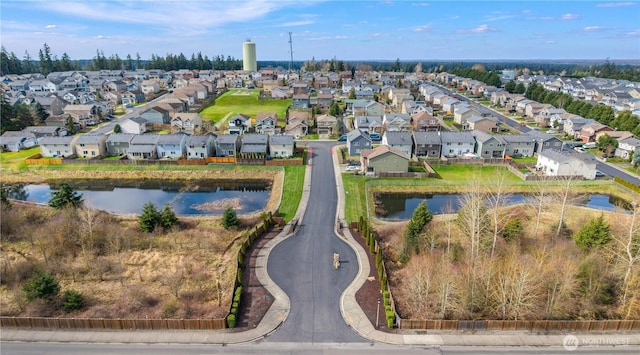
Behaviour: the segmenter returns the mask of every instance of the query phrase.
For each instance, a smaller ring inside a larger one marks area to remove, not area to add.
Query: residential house
[[[66,127],[46,126],[27,126],[21,131],[28,134],[32,134],[36,140],[36,144],[38,144],[39,140],[44,137],[51,136],[67,136],[68,132]]]
[[[411,115],[410,122],[414,131],[437,131],[441,130],[441,126],[439,120],[431,114],[425,111],[419,112]]]
[[[347,111],[351,112],[355,116],[377,116],[382,117],[385,112],[385,106],[381,103],[371,100],[357,100],[348,99],[346,101],[347,107]]]
[[[145,98],[144,93],[141,91],[127,91],[121,94],[121,103],[124,105],[135,105],[139,103],[144,102]]]
[[[156,105],[156,106],[149,108],[145,110],[140,113],[139,117],[146,120],[147,124],[152,125],[159,125],[170,124],[171,119],[170,116],[169,111]]]
[[[522,135],[530,137],[535,141],[535,152],[539,153],[545,150],[551,149],[556,150],[562,150],[563,142],[558,138],[551,134],[544,133],[536,130],[532,130]]]
[[[249,127],[251,127],[251,118],[248,116],[240,114],[236,114],[228,120],[228,133],[231,134],[243,135],[244,133],[248,131]]]
[[[294,137],[289,135],[273,135],[269,137],[269,153],[272,158],[289,158],[293,157],[295,148]]]
[[[170,106],[171,106],[172,110],[167,110],[171,113],[189,112],[189,101],[183,98],[183,99],[173,96],[167,96],[169,97],[165,97],[158,102],[161,104],[166,104]]]
[[[147,123],[146,119],[138,117],[139,118],[132,118],[130,119],[126,118],[122,120],[119,124],[121,128],[120,133],[139,134],[144,134],[147,130]]]
[[[171,129],[173,133],[181,132],[182,133],[193,134],[198,132],[202,126],[202,119],[198,113],[178,113],[171,121]]]
[[[129,148],[127,150],[127,155],[128,159],[153,159],[157,158],[157,143],[160,135],[154,134],[137,134],[133,136],[130,142]]]
[[[589,124],[584,125],[580,130],[579,136],[583,142],[595,142],[596,135],[603,132],[610,132],[614,130],[611,127],[604,125],[598,122],[594,122]]]
[[[317,106],[324,108],[329,108],[333,100],[333,95],[329,93],[322,93],[318,94],[316,99],[317,101]]]
[[[67,158],[75,156],[75,141],[80,136],[66,136],[60,137],[54,136],[56,137],[46,137],[40,140],[40,145],[41,155],[44,157],[50,157]]]
[[[284,129],[284,134],[289,135],[297,139],[304,136],[308,134],[308,126],[306,121],[300,120],[295,120],[297,119],[291,120],[291,118]]]
[[[505,156],[516,157],[531,157],[535,155],[536,149],[536,142],[534,138],[528,135],[523,134],[519,135],[501,135],[502,140],[504,140],[506,145],[505,150]]]
[[[378,175],[381,173],[404,173],[408,172],[409,158],[404,152],[387,145],[381,145],[376,148],[371,150],[365,150],[361,152],[361,160],[363,169],[367,175]]]
[[[506,147],[506,141],[499,135],[491,135],[486,133],[482,131],[472,131],[475,137],[476,143],[476,147],[475,151],[477,156],[488,159],[493,158],[504,158]]]
[[[105,143],[106,147],[107,154],[113,156],[118,156],[127,155],[130,143],[134,136],[134,134],[130,133],[115,133],[109,135]]]
[[[380,133],[380,134],[384,131],[382,121],[382,116],[356,116],[354,119],[354,128],[357,130],[361,130],[367,133]]]
[[[256,120],[255,129],[256,133],[262,134],[273,135],[279,133],[280,129],[277,125],[277,113],[256,113]]]
[[[386,113],[383,117],[383,125],[386,131],[410,131],[412,127],[411,126],[411,118],[409,114],[404,114]]]
[[[179,133],[173,134],[159,135],[156,146],[157,150],[157,155],[159,159],[165,158],[172,159],[182,158],[181,157],[186,154],[186,144],[188,135]]]
[[[450,131],[439,131],[440,134],[442,145],[441,155],[448,158],[463,157],[474,153],[475,149],[475,139],[472,132],[468,131],[448,132]]]
[[[316,117],[317,133],[322,136],[330,136],[340,133],[337,130],[337,118],[334,116],[325,114],[320,116]]]
[[[291,121],[301,121],[307,124],[308,125],[313,125],[314,123],[312,119],[310,117],[310,113],[306,111],[289,111],[288,116],[287,123],[291,123]]]
[[[618,141],[618,146],[613,155],[622,159],[628,159],[633,156],[634,152],[640,147],[640,140],[633,136]]]
[[[215,147],[215,136],[210,133],[203,135],[192,135],[187,138],[186,145],[186,153],[187,159],[203,159],[214,155]]]
[[[568,135],[572,137],[578,138],[580,134],[580,130],[586,125],[597,122],[593,119],[589,119],[579,116],[569,117],[565,119],[563,127],[563,131]]]
[[[28,137],[24,135],[19,136],[5,135],[8,131],[0,137],[0,145],[3,151],[9,151],[16,152],[21,150],[31,148],[35,146],[36,142],[35,137]]]
[[[97,109],[95,105],[70,105],[65,106],[63,110],[63,115],[70,115],[73,119],[74,122],[79,124],[83,127],[92,122],[97,122]]]
[[[414,131],[412,137],[413,135],[414,154],[418,157],[439,158],[441,153],[441,146],[442,144],[439,132],[435,131]]]
[[[347,148],[349,155],[354,156],[360,155],[363,150],[369,150],[372,146],[372,142],[367,132],[360,129],[355,129],[347,133]]]
[[[588,180],[592,180],[596,178],[596,158],[591,154],[587,153],[565,152],[551,149],[539,153],[536,165],[536,168],[548,176],[563,177],[570,177],[583,178]]]
[[[97,158],[106,156],[107,151],[106,148],[106,141],[108,137],[106,135],[98,134],[85,134],[78,137],[75,143],[75,150],[78,157],[86,158]]]
[[[306,94],[294,94],[293,96],[292,107],[298,109],[306,109],[310,107],[310,97],[308,93]]]
[[[292,95],[288,87],[274,87],[271,91],[271,97],[274,99],[288,99],[292,98]]]
[[[140,84],[140,88],[141,92],[145,95],[155,94],[159,92],[160,92],[160,84],[158,80],[150,79],[149,80],[145,80]]]
[[[485,117],[474,115],[467,119],[464,125],[465,129],[472,130],[481,131],[487,133],[494,132],[498,132],[499,127],[498,126],[498,120],[494,117]]]
[[[215,144],[215,153],[217,157],[236,157],[237,153],[240,149],[240,134],[224,134],[216,137]]]
[[[240,150],[240,155],[248,158],[252,158],[257,157],[262,158],[267,156],[269,136],[265,134],[243,134],[242,139]]]
[[[40,104],[45,111],[50,115],[59,115],[64,113],[64,108],[67,104],[61,99],[55,95],[51,95],[49,96],[34,96],[33,98],[36,103]]]
[[[121,80],[115,79],[117,80],[112,80],[108,82],[105,86],[109,91],[117,92],[121,92],[125,91],[127,87],[127,83],[122,80]]]
[[[454,122],[460,125],[464,124],[467,120],[469,118],[475,114],[476,114],[470,106],[466,105],[459,105],[455,107],[453,118]]]
[[[382,136],[382,144],[389,146],[403,153],[406,157],[411,157],[413,152],[413,143],[414,145],[412,134],[408,131],[386,131]]]

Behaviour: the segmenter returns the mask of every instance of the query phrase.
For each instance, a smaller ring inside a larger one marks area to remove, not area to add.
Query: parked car
[[[605,177],[606,175],[600,171],[598,170],[596,170],[595,176],[598,177]]]
[[[372,133],[368,136],[373,140],[381,140],[381,138],[380,134],[374,133]]]
[[[358,166],[355,166],[351,165],[347,167],[346,170],[347,171],[356,171],[360,169]]]
[[[584,153],[586,152],[584,148],[580,147],[575,147],[574,149],[575,151],[580,153]]]
[[[340,142],[347,141],[347,136],[348,135],[344,134],[340,136],[337,141],[342,141]]]

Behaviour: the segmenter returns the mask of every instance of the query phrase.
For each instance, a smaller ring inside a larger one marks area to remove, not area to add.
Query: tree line
[[[97,50],[96,54],[91,61],[81,60],[74,60],[65,52],[59,57],[51,52],[51,48],[45,43],[39,51],[37,59],[32,57],[26,50],[21,60],[14,52],[8,52],[3,45],[0,51],[0,75],[40,73],[46,76],[50,73],[77,70],[89,70],[93,71],[106,70],[162,69],[167,71],[183,69],[196,70],[242,70],[242,60],[220,54],[210,58],[200,52],[192,54],[189,58],[182,53],[177,55],[169,54],[163,57],[152,53],[151,60],[143,60],[137,52],[134,59],[129,53],[124,59],[117,54],[113,54],[107,57],[102,50]]]

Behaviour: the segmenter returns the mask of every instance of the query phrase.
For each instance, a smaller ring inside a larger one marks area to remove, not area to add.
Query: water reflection
[[[417,193],[378,193],[374,195],[375,201],[375,213],[377,218],[388,221],[405,220],[410,219],[414,211],[420,202],[426,200],[429,209],[433,214],[456,213],[461,207],[461,194],[439,194]],[[604,194],[580,194],[571,199],[571,204],[601,210],[611,211],[619,209],[630,211],[631,207],[630,202],[617,197]],[[530,201],[530,197],[524,194],[510,194],[505,204],[510,204],[525,203]]]
[[[240,214],[251,213],[264,209],[269,198],[271,185],[269,181],[229,181],[205,180],[189,182],[156,180],[150,181],[130,181],[126,180],[112,181],[70,181],[66,180],[73,188],[83,195],[83,199],[88,206],[117,214],[123,214],[140,213],[144,204],[150,202],[159,208],[168,203],[177,215],[183,216],[192,215],[214,215],[221,214],[226,207],[231,206]],[[51,197],[52,192],[56,191],[62,181],[55,181],[48,184],[34,185],[23,185],[16,191],[24,191],[9,197],[41,203],[47,203]]]

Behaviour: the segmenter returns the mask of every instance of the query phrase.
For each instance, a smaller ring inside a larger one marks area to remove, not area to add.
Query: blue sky
[[[359,60],[396,60],[543,59],[640,59],[640,3],[633,1],[604,2],[594,1],[345,1],[287,1],[283,0],[235,1],[190,0],[182,1],[30,1],[1,0],[0,5],[0,40],[5,49],[22,58],[26,50],[34,59],[45,42],[59,58],[65,51],[73,59],[92,59],[99,48],[107,57],[117,53],[123,60],[128,53],[134,58],[138,52],[143,60],[154,54],[160,55],[184,53],[188,58],[193,53],[201,52],[210,57],[220,54],[242,59],[242,42],[249,37],[256,43],[258,60],[289,60],[288,32],[292,32],[294,60],[324,59]]]

